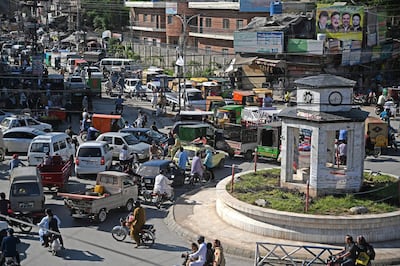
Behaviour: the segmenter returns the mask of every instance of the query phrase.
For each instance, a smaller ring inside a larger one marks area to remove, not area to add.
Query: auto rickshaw
[[[99,114],[93,114],[92,117],[92,124],[94,128],[98,129],[101,133],[110,132],[119,132],[117,131],[125,126],[125,121],[121,115],[117,115]]]
[[[241,117],[242,111],[244,107],[243,105],[226,105],[217,109],[216,119],[216,123],[218,126],[222,126],[226,123],[239,124],[241,124]]]
[[[222,106],[226,105],[224,99],[223,100],[222,96],[207,96],[206,101],[206,111],[212,111],[216,108],[222,107]]]
[[[371,140],[375,147],[376,148],[374,149],[379,148],[382,150],[387,148],[389,143],[388,139],[389,135],[389,127],[388,123],[376,117],[371,117],[371,116],[366,119],[365,124],[365,130],[366,134],[369,130],[370,134]]]
[[[252,91],[233,90],[233,100],[234,100],[236,104],[246,106],[253,106],[258,105],[257,99],[255,93]]]
[[[265,94],[269,94],[271,97],[272,99],[273,95],[273,91],[271,89],[265,88],[254,88],[253,90],[256,96],[256,99],[259,106],[262,106],[264,97],[265,97]]]
[[[282,127],[281,122],[273,122],[261,127],[258,127],[257,142],[257,156],[267,158],[271,158],[275,160],[278,160],[280,152],[281,138],[281,133]]]

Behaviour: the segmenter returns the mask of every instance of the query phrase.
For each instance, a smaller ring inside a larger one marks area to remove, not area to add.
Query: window
[[[243,28],[243,20],[236,20],[236,29],[238,29]]]
[[[48,152],[49,150],[49,143],[32,143],[30,151],[33,152],[41,152],[39,153]]]
[[[206,54],[211,54],[211,46],[206,46],[205,49]]]
[[[156,15],[152,15],[151,18],[151,22],[155,22],[157,17]]]
[[[117,145],[121,145],[125,144],[123,140],[120,138],[115,138],[115,143],[113,144]]]
[[[147,19],[147,14],[143,14],[143,22],[147,22],[148,18]]]
[[[93,148],[87,147],[89,148],[83,148],[79,149],[78,156],[79,157],[101,157],[101,153],[102,155],[100,148]]]
[[[223,28],[225,29],[229,29],[230,25],[229,24],[229,19],[223,19]]]
[[[55,152],[59,151],[60,147],[59,149],[59,143],[57,142],[56,141],[53,145],[53,151]]]
[[[112,137],[109,137],[105,136],[105,138],[104,136],[102,140],[106,142],[107,143],[112,143]]]
[[[40,124],[36,121],[32,119],[27,119],[27,122],[29,126],[34,125],[38,125]]]
[[[167,20],[167,24],[172,24],[173,16],[172,15],[168,15]]]
[[[229,52],[229,49],[225,48],[222,49],[222,54],[224,57],[228,56]]]
[[[206,18],[205,21],[205,27],[207,27],[211,28],[212,27],[211,18]]]
[[[60,141],[59,145],[61,150],[66,148],[66,144],[65,140],[61,141]]]

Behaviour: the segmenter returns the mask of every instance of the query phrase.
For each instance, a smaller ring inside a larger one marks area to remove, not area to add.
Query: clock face
[[[343,98],[341,93],[337,91],[333,91],[335,92],[331,92],[328,99],[329,100],[329,104],[334,105],[340,105],[342,102]]]
[[[304,103],[311,104],[313,101],[313,96],[312,92],[308,91],[304,93],[303,96]]]

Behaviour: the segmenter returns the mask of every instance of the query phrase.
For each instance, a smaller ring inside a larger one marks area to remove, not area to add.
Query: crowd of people
[[[182,257],[186,260],[181,264],[184,266],[224,266],[226,265],[224,253],[220,240],[216,239],[211,243],[205,243],[205,236],[198,236],[197,243],[193,242],[191,245],[191,251],[187,253],[182,254]]]

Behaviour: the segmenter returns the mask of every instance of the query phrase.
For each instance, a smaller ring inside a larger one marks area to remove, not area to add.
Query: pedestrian
[[[175,154],[179,149],[181,146],[181,142],[179,136],[176,134],[172,135],[174,136],[174,144],[171,148],[170,153],[171,158],[173,158]]]
[[[213,181],[215,179],[215,175],[212,168],[213,168],[212,161],[213,161],[212,157],[213,157],[212,151],[210,149],[206,149],[206,156],[204,161],[204,165],[206,169],[211,175],[211,179],[207,181]]]
[[[131,128],[132,127],[127,120],[126,122],[125,120],[124,127],[125,128]]]
[[[345,140],[341,140],[339,145],[338,148],[339,160],[340,164],[345,165],[346,165],[347,157],[347,147],[346,142]]]
[[[131,232],[130,233],[132,240],[133,238],[136,244],[135,248],[137,248],[141,245],[140,240],[139,234],[141,231],[144,224],[145,224],[146,218],[145,210],[141,205],[139,201],[135,201],[135,208],[130,218],[131,221],[129,221],[130,225]]]
[[[6,194],[3,192],[1,192],[0,195],[0,214],[6,216],[8,216],[8,211],[11,207],[10,202],[7,198],[6,200]],[[1,217],[0,216],[0,220],[5,220],[5,218]]]
[[[19,159],[19,155],[17,154],[13,154],[12,159],[10,162],[9,167],[9,169],[10,171],[15,168],[21,165],[21,166],[25,166],[25,164]]]
[[[151,100],[152,108],[156,108],[158,101],[158,92],[156,88],[154,88],[152,92],[152,98]]]
[[[213,244],[214,250],[214,261],[212,265],[215,266],[225,266],[225,259],[223,249],[220,240],[216,239],[214,241],[214,246]]]
[[[7,236],[2,239],[1,246],[1,254],[0,265],[4,265],[6,257],[11,257],[16,259],[17,265],[20,265],[20,260],[19,253],[17,249],[17,244],[21,243],[19,239],[20,238],[15,237],[14,234],[14,230],[10,227],[7,231]]]
[[[189,259],[192,261],[188,264],[191,266],[204,266],[205,262],[206,262],[207,246],[205,242],[204,236],[199,236],[197,240],[198,245],[199,243],[199,247],[198,251],[191,254],[189,254]]]
[[[82,100],[82,109],[85,110],[89,110],[89,106],[88,97],[85,95]]]
[[[272,104],[273,100],[269,93],[266,93],[264,98],[263,101],[263,107],[272,107]]]
[[[65,131],[66,134],[72,138],[73,135],[77,135],[75,134],[77,133],[73,132],[72,127],[70,124],[67,129]]]
[[[346,234],[345,239],[345,246],[343,250],[334,256],[337,258],[337,262],[342,266],[351,266],[355,265],[356,258],[357,254],[357,248],[353,240],[352,236]]]

